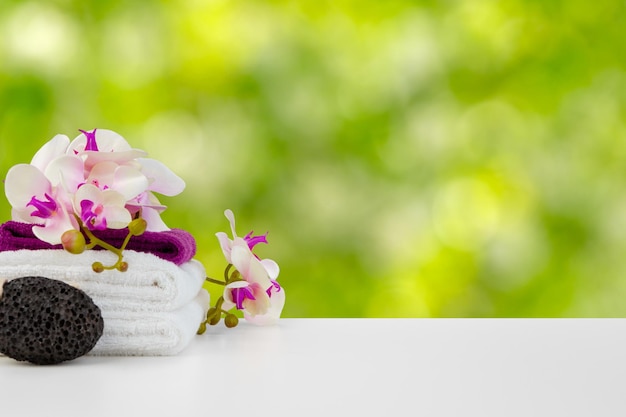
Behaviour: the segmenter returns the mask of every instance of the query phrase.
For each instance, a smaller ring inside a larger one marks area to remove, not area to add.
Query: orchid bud
[[[64,249],[69,252],[73,254],[80,254],[85,250],[86,244],[85,238],[81,232],[77,230],[68,230],[62,234],[61,238],[61,242]]]
[[[215,307],[211,307],[207,312],[206,318],[209,322],[215,314],[218,314],[217,310]]]
[[[209,321],[209,324],[212,325],[216,325],[221,319],[221,314],[219,313],[215,314],[214,314]]]
[[[231,313],[229,314],[227,314],[224,321],[226,326],[226,327],[231,328],[236,327],[238,324],[239,320],[236,315],[235,315]]]
[[[117,267],[117,269],[121,272],[125,272],[127,271],[129,266],[127,262],[123,261],[125,262],[121,262]]]
[[[100,262],[94,262],[92,265],[92,270],[97,273],[100,273],[104,271],[104,267],[102,263]]]
[[[128,226],[129,232],[131,235],[136,236],[142,235],[145,231],[147,227],[147,223],[145,219],[141,218],[138,218],[131,221]]]

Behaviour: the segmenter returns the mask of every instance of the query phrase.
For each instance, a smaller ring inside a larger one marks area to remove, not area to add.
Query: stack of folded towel
[[[10,221],[0,226],[0,278],[11,279],[27,276],[40,276],[63,281],[85,291],[100,308],[105,323],[103,335],[90,354],[109,355],[173,355],[179,353],[189,344],[206,314],[209,304],[209,295],[202,287],[206,275],[203,265],[194,259],[195,251],[195,241],[189,233],[179,229],[162,232],[147,232],[131,239],[124,253],[124,259],[129,265],[127,272],[105,270],[99,274],[92,271],[92,264],[97,261],[112,265],[118,257],[109,251],[97,250],[88,250],[79,255],[70,254],[58,246],[51,246],[32,235],[32,225]],[[125,230],[106,230],[99,233],[99,237],[118,247],[126,235]]]

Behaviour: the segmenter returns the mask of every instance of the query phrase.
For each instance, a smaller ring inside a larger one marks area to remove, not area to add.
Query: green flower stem
[[[226,268],[225,269],[224,274],[224,278],[227,283],[229,282],[229,275],[228,275],[230,270],[233,266],[232,264],[228,264]]]
[[[121,247],[119,249],[96,237],[83,223],[81,219],[76,215],[74,215],[77,222],[81,230],[89,238],[89,244],[86,245],[86,249],[91,249],[96,246],[100,246],[104,249],[108,250],[117,255],[118,259],[113,265],[105,266],[100,263],[96,263],[101,270],[110,270],[117,269],[121,271],[126,269],[129,266],[123,262],[123,252],[133,234],[129,232],[124,240]],[[94,265],[94,270],[96,270],[95,266],[96,262]]]
[[[224,286],[228,284],[227,283],[219,280],[208,277],[205,277],[205,280],[212,283]]]

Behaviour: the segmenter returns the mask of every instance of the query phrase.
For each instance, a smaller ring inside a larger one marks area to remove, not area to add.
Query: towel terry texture
[[[202,264],[192,259],[178,266],[155,255],[131,250],[124,250],[124,259],[129,265],[128,270],[122,273],[116,270],[94,273],[91,266],[93,262],[99,261],[106,265],[115,263],[117,256],[107,251],[86,251],[79,255],[74,255],[60,249],[31,250],[30,249],[0,251],[0,278],[13,279],[26,276],[41,276],[62,281],[79,288],[89,295],[100,308],[105,322],[104,333],[91,354],[100,355],[173,355],[178,353],[190,343],[206,313],[209,305],[209,295],[202,287],[206,275]]]
[[[157,356],[174,355],[182,351],[191,341],[196,334],[199,324],[205,316],[209,302],[209,295],[205,290],[201,290],[196,298],[179,309],[170,312],[152,311],[110,311],[106,310],[102,312],[105,323],[104,331],[102,336],[90,354],[95,355],[140,356]]]
[[[172,229],[164,232],[145,232],[139,236],[133,236],[127,245],[127,249],[140,252],[151,253],[162,259],[169,261],[177,265],[181,265],[193,258],[196,252],[196,242],[191,234],[181,229]],[[38,239],[32,232],[33,224],[11,221],[0,224],[0,252],[24,249],[36,250],[41,249],[62,249],[61,245],[52,245]],[[119,248],[128,234],[128,228],[122,229],[108,229],[101,231],[93,231],[94,235],[112,245]],[[93,249],[100,250],[101,248],[97,246]]]

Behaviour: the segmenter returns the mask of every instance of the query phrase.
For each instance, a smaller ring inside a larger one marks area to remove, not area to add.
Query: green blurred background
[[[304,1],[19,1],[0,1],[0,174],[16,163],[29,162],[36,150],[58,132],[75,138],[78,129],[109,128],[122,134],[132,145],[161,160],[187,181],[187,188],[180,197],[162,199],[169,207],[163,216],[169,226],[189,229],[198,239],[198,256],[212,276],[220,276],[225,265],[214,232],[230,230],[222,211],[230,207],[236,214],[239,234],[269,231],[270,244],[259,249],[260,256],[273,258],[282,266],[280,280],[288,292],[283,317],[579,317],[626,316],[626,33],[624,1]],[[10,219],[9,204],[1,198],[0,219]]]

